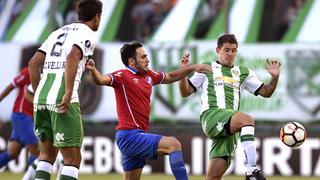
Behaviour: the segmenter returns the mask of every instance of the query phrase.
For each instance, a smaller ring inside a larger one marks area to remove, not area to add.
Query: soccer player
[[[216,51],[218,55],[218,60],[209,63],[212,68],[213,74],[195,73],[190,79],[184,78],[179,83],[181,94],[184,98],[201,89],[201,114],[200,119],[204,133],[212,140],[211,150],[209,156],[210,158],[206,175],[206,180],[220,180],[229,166],[233,157],[237,144],[240,131],[240,140],[244,150],[247,162],[247,166],[246,179],[265,180],[265,178],[260,170],[256,168],[256,147],[254,139],[254,134],[255,128],[253,118],[249,115],[239,111],[239,102],[242,90],[245,89],[252,94],[266,97],[270,97],[275,91],[280,73],[280,63],[275,60],[267,61],[267,69],[272,78],[269,84],[262,83],[256,76],[254,72],[246,67],[241,67],[234,65],[235,58],[237,53],[238,44],[234,34],[225,34],[218,38]],[[181,62],[182,67],[187,67],[188,60],[184,58]]]
[[[193,71],[204,72],[211,72],[210,66],[202,64],[191,65],[183,69],[179,69],[168,73],[158,72],[149,69],[149,60],[142,44],[136,43],[124,44],[120,51],[122,62],[127,67],[106,75],[101,75],[99,71],[95,68],[95,64],[92,59],[88,61],[86,68],[90,70],[96,84],[109,86],[113,87],[115,91],[118,120],[118,125],[116,128],[116,142],[122,154],[122,165],[125,172],[123,179],[128,180],[135,180],[140,179],[142,171],[146,159],[156,159],[158,155],[169,155],[170,165],[175,178],[179,180],[186,180],[188,179],[180,143],[177,138],[148,133],[149,129],[150,99],[152,87],[158,84],[168,84],[177,81]],[[182,59],[187,59],[189,55],[185,54]]]
[[[78,92],[81,76],[85,69],[85,64],[89,56],[92,55],[97,42],[96,33],[98,29],[100,22],[102,10],[102,3],[98,0],[83,0],[78,5],[77,11],[79,22],[66,25],[50,34],[46,41],[42,44],[29,63],[30,76],[32,85],[35,91],[34,100],[34,111],[35,127],[36,133],[40,140],[41,149],[40,150],[40,160],[37,167],[35,179],[50,179],[53,163],[55,162],[58,151],[60,151],[64,160],[64,165],[61,172],[61,179],[65,180],[70,179],[78,179],[79,168],[81,160],[81,154],[80,149],[83,139],[83,128],[80,111]],[[41,79],[39,69],[43,65]]]
[[[39,154],[38,141],[34,132],[33,109],[33,105],[31,101],[24,97],[27,93],[27,88],[30,82],[28,67],[24,67],[20,72],[13,80],[4,90],[0,95],[0,102],[10,93],[16,88],[18,88],[18,94],[14,103],[13,112],[11,116],[12,126],[12,131],[9,143],[7,150],[3,151],[0,155],[0,169],[4,166],[10,161],[17,158],[20,153],[22,148],[26,146],[30,155],[28,162],[29,166],[26,174],[23,179],[30,179],[34,176],[36,163],[37,163],[37,158]]]

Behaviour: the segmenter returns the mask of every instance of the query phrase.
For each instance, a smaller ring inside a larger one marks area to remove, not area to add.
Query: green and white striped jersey
[[[234,66],[231,68],[222,65],[217,62],[213,62],[210,64],[214,73],[209,73],[205,74],[196,72],[193,76],[189,79],[192,84],[197,90],[201,90],[201,113],[211,108],[229,109],[238,110],[239,108],[240,98],[242,90],[245,89],[253,95],[263,84],[257,77],[253,71],[245,67]]]
[[[81,60],[78,65],[77,73],[75,78],[72,96],[71,103],[75,102],[79,102],[78,94],[78,90],[80,83],[82,75],[85,69],[85,64],[87,60],[89,55],[92,55],[97,42],[96,33],[92,30],[86,25],[82,23],[71,23],[73,24],[66,25],[55,31],[51,33],[45,42],[41,46],[38,50],[44,52],[46,56],[43,68],[43,72],[38,86],[35,93],[34,100],[34,104],[56,104],[60,103],[64,94],[65,90],[65,68],[67,57],[73,46],[77,46],[81,49],[83,56]]]

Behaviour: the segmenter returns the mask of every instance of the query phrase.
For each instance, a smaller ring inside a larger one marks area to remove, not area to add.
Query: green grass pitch
[[[122,175],[118,174],[80,174],[79,176],[79,180],[120,180],[122,179]],[[271,176],[273,177],[268,177],[268,180],[302,180],[300,179],[307,180],[319,180],[320,178],[318,177],[308,177],[292,176],[288,177],[284,176]],[[141,180],[173,180],[176,179],[172,176],[165,175],[159,174],[154,174],[150,175],[142,175]],[[23,174],[15,174],[7,172],[3,172],[5,173],[0,173],[0,179],[3,180],[19,180],[22,178]],[[226,176],[222,179],[225,180],[244,180],[244,177],[238,176]],[[189,179],[192,180],[204,180],[204,176],[190,176]],[[53,175],[52,180],[53,180],[57,179],[55,175]]]

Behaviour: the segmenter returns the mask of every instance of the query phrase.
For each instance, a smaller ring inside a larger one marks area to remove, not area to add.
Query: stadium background
[[[319,139],[320,101],[320,37],[319,30],[320,0],[302,0],[302,6],[294,7],[295,0],[151,0],[140,1],[136,0],[103,0],[104,6],[101,24],[98,34],[100,40],[94,56],[100,71],[107,73],[123,67],[119,55],[119,49],[123,43],[135,40],[143,41],[149,54],[152,68],[156,70],[168,71],[178,67],[179,57],[186,51],[190,52],[193,64],[215,59],[216,38],[221,34],[226,32],[235,34],[240,42],[237,65],[246,65],[257,72],[258,77],[266,82],[270,79],[265,67],[265,58],[278,58],[282,64],[282,73],[276,93],[268,100],[246,94],[242,95],[241,110],[250,114],[256,119],[257,128],[256,132],[259,157],[259,164],[267,175],[296,176],[320,176],[320,143]],[[0,90],[4,89],[11,80],[28,61],[39,45],[51,31],[64,24],[74,20],[74,2],[70,0],[2,0],[0,4],[0,51],[2,58],[0,69]],[[183,144],[184,155],[190,174],[201,175],[205,173],[208,151],[211,142],[203,135],[199,122],[199,98],[195,95],[186,99],[180,97],[177,83],[172,85],[156,87],[152,97],[151,132],[176,136]],[[112,88],[98,87],[92,83],[88,73],[83,75],[83,81],[80,90],[83,118],[85,122],[85,136],[83,150],[83,159],[80,171],[84,173],[96,173],[103,174],[112,172],[121,173],[121,165],[119,152],[114,143],[114,129],[116,122],[115,100]],[[291,149],[283,145],[278,138],[279,128],[287,121],[299,121],[306,127],[308,134],[307,140],[301,148]],[[0,134],[0,150],[5,149],[10,132],[10,116],[14,99],[16,94],[12,92],[0,105],[0,119],[2,123]],[[171,173],[167,158],[159,158],[159,161],[149,161],[143,173]],[[22,173],[26,168],[27,153],[23,150],[17,162],[11,162],[6,168],[2,168],[1,172]],[[239,145],[235,159],[227,174],[244,175],[244,155]],[[140,10],[133,10],[140,3],[145,3]],[[291,18],[286,18],[291,12],[296,12]]]

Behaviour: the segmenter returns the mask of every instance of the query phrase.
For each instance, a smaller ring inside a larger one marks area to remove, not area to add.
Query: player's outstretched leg
[[[7,150],[6,150],[0,154],[0,168],[1,168],[7,164],[7,163],[13,159],[9,154]]]
[[[171,168],[172,171],[177,180],[188,180],[188,177],[185,165],[183,158],[183,156],[182,151],[174,151],[176,152],[171,152],[169,155],[169,160]]]

